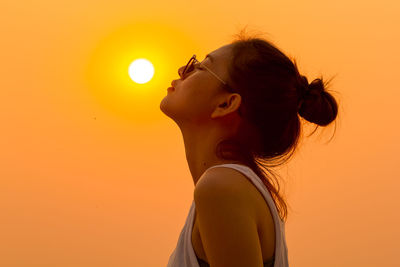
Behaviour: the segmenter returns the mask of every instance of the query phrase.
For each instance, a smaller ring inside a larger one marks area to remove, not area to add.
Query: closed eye
[[[194,63],[195,68],[202,70],[204,70],[204,68],[200,67],[200,63],[196,63],[195,65]]]

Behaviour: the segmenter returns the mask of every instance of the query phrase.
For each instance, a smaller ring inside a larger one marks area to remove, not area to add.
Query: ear
[[[238,93],[234,93],[228,95],[220,100],[219,103],[211,115],[211,118],[215,118],[224,116],[230,113],[234,113],[235,111],[239,109],[241,102],[241,97]]]

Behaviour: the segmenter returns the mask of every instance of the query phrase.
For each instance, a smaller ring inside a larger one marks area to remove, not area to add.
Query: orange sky
[[[253,30],[260,31],[288,55],[297,59],[301,73],[311,81],[319,75],[326,77],[337,75],[330,88],[339,102],[339,114],[335,136],[330,143],[326,143],[333,134],[334,125],[303,140],[295,158],[282,169],[283,183],[290,208],[286,231],[290,265],[298,267],[315,266],[335,267],[340,266],[398,266],[400,231],[399,199],[400,175],[396,153],[399,149],[399,99],[400,25],[398,1],[284,1],[203,1],[199,2],[169,1],[7,1],[0,2],[0,123],[0,266],[10,267],[165,266],[181,231],[193,197],[193,182],[187,165],[181,133],[175,123],[160,111],[159,106],[172,79],[177,79],[177,68],[186,63],[193,53],[202,58],[208,53],[231,41],[231,36],[247,24]],[[136,86],[127,77],[128,64],[137,56],[151,58],[155,67],[155,78],[146,85]]]

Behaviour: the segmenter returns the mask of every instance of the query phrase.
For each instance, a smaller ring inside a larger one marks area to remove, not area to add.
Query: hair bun
[[[298,107],[298,111],[299,115],[307,120],[320,126],[326,126],[336,118],[337,112],[337,103],[333,96],[325,90],[325,84],[322,78],[317,78],[312,81],[305,89],[305,82],[307,79],[302,75],[303,84],[302,82],[302,96]]]
[[[318,97],[323,92],[325,88],[323,82],[320,78],[315,79],[309,84],[306,76],[301,75],[300,78],[299,86],[300,94],[299,98],[298,111],[307,97],[308,94],[312,94]]]
[[[325,88],[325,86],[322,80],[323,79],[318,78],[316,79],[314,79],[308,86],[310,91],[313,90],[311,91],[316,91],[318,94],[324,92]]]

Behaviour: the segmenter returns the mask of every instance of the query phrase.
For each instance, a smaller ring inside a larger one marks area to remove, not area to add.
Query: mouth
[[[174,91],[176,89],[174,87],[170,87],[166,90],[169,92]]]

